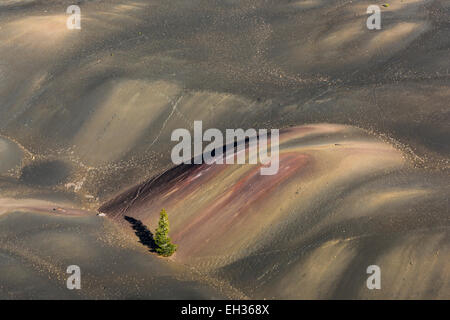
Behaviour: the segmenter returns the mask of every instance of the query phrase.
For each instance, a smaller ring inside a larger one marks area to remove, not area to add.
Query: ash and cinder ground
[[[373,1],[269,1],[241,0],[81,1],[81,30],[66,29],[66,9],[72,1],[0,0],[0,298],[50,299],[55,298],[289,298],[365,298],[450,298],[449,221],[450,3],[443,0],[394,0],[382,9],[382,30],[368,30],[366,9]],[[170,133],[177,128],[193,129],[194,120],[202,120],[204,128],[280,128],[280,172],[274,176],[260,176],[258,166],[172,166]],[[154,231],[161,206],[168,211],[178,252],[169,260],[156,257],[139,237],[139,225]],[[73,263],[82,267],[82,290],[70,292],[66,287],[66,268]],[[366,268],[374,263],[382,269],[382,290],[366,289]],[[108,216],[95,216],[98,208]]]

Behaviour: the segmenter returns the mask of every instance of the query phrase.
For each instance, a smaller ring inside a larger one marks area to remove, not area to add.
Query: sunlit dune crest
[[[52,50],[61,45],[63,40],[68,36],[71,30],[66,27],[67,15],[53,15],[51,16],[30,16],[11,22],[4,27],[0,36],[1,41],[0,48],[11,48],[12,46],[26,50]]]

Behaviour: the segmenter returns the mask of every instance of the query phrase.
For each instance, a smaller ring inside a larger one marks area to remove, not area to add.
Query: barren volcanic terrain
[[[68,0],[0,0],[0,299],[214,299],[219,298],[326,299],[450,299],[449,143],[450,139],[450,2],[445,0],[391,0],[388,7],[372,1],[280,0],[98,0],[73,2]],[[268,176],[260,175],[260,165],[173,164],[171,133],[179,127],[193,132],[194,121],[203,121],[203,129],[280,129],[278,174]],[[171,258],[161,258],[152,251],[152,238],[162,207],[169,213],[172,240],[179,247]],[[379,265],[382,273],[382,290],[369,290],[366,286],[368,265]],[[78,264],[82,273],[82,290],[68,290],[66,267]],[[367,6],[376,4],[381,7],[382,27],[378,30],[367,30]],[[81,9],[81,29],[68,29],[66,9],[76,3]]]

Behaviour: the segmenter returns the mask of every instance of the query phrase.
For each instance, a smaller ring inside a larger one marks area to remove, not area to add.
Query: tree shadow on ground
[[[152,233],[141,221],[125,215],[124,219],[129,222],[132,226],[132,227],[139,239],[140,243],[146,246],[150,249],[150,252],[155,252],[156,250],[156,244]]]

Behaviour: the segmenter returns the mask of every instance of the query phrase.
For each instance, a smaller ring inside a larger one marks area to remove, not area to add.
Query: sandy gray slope
[[[345,220],[331,225],[356,237],[354,241],[336,241],[348,238],[336,233],[336,229],[321,228],[306,238],[301,234],[288,245],[293,245],[292,257],[274,253],[264,261],[244,256],[216,269],[214,275],[251,297],[368,297],[347,278],[357,272],[345,263],[352,261],[359,267],[377,257],[388,264],[393,260],[410,261],[414,267],[408,267],[408,274],[424,276],[414,289],[406,276],[407,284],[391,287],[388,297],[448,297],[448,288],[438,284],[448,278],[448,223],[450,60],[450,3],[445,0],[389,0],[389,7],[382,7],[382,30],[368,30],[366,9],[373,1],[325,1],[325,0],[126,0],[77,1],[81,8],[81,30],[69,30],[66,26],[67,7],[74,3],[70,0],[0,0],[0,228],[7,248],[0,253],[0,263],[10,270],[0,283],[5,289],[0,294],[3,297],[49,298],[61,293],[64,297],[76,297],[61,288],[60,272],[69,260],[63,257],[69,246],[69,238],[89,243],[81,249],[79,259],[95,258],[85,266],[101,284],[112,281],[112,288],[102,292],[92,286],[83,297],[167,297],[163,289],[154,291],[145,284],[141,291],[126,287],[122,293],[109,272],[102,276],[97,269],[102,261],[118,262],[117,272],[132,272],[112,257],[136,258],[137,274],[146,274],[147,262],[156,270],[156,279],[146,275],[148,283],[165,276],[158,271],[165,269],[145,248],[120,249],[110,246],[104,254],[97,239],[105,231],[98,217],[54,217],[50,203],[70,203],[76,210],[93,210],[109,200],[131,196],[133,191],[156,174],[173,167],[170,157],[172,131],[178,127],[192,130],[194,120],[202,120],[204,128],[284,128],[308,124],[343,124],[393,149],[405,167],[379,180],[371,180],[370,175],[354,180],[344,169],[338,170],[340,181],[350,181],[347,195],[343,189],[328,189],[324,183],[309,203],[325,216],[334,212],[345,217],[345,211],[357,215],[367,211],[365,199],[378,198],[382,220]],[[325,268],[314,273],[298,273],[297,269],[314,269],[327,264],[335,252],[341,252],[341,276],[329,286],[319,280],[326,276]],[[180,289],[180,282],[168,280],[178,297],[216,296],[195,282],[188,293]],[[429,187],[432,197],[425,200],[413,190]],[[51,263],[51,268],[41,272],[32,259]],[[374,171],[384,172],[384,162],[375,163]],[[23,288],[28,279],[36,279],[29,291]],[[337,141],[344,137],[327,135],[325,141]],[[20,247],[9,247],[20,233]],[[339,148],[331,148],[329,159],[339,154]],[[400,274],[388,278],[397,283],[403,281]],[[354,164],[355,167],[365,167],[364,157]],[[138,240],[129,226],[122,230]],[[308,288],[309,295],[298,291],[299,286]],[[299,231],[297,225],[290,229],[291,235]],[[201,197],[189,203],[201,205]],[[58,224],[47,231],[43,225]],[[190,277],[182,272],[181,283]],[[285,237],[273,235],[282,244]],[[413,264],[420,257],[425,263]],[[59,249],[59,241],[68,245]],[[178,271],[168,276],[174,280]],[[301,248],[317,248],[307,252]],[[119,208],[125,204],[113,202]]]
[[[59,208],[55,211],[39,209],[39,204],[33,209],[41,212],[31,212],[33,207],[0,215],[0,299],[213,299],[238,297],[229,290],[208,284],[207,280],[188,269],[149,254],[145,247],[138,243],[136,237],[121,233],[113,223],[106,219],[93,214],[79,213],[80,215],[67,216],[68,209]],[[78,265],[81,271],[81,290],[68,290],[66,282],[70,275],[66,271],[70,265]]]
[[[170,164],[170,133],[175,127],[191,128],[194,120],[203,120],[205,127],[229,128],[240,127],[281,127],[313,122],[324,122],[352,124],[385,136],[409,152],[418,166],[434,168],[448,168],[449,112],[449,4],[442,0],[391,1],[390,6],[382,9],[382,30],[374,31],[365,28],[367,1],[338,2],[314,1],[158,1],[106,1],[82,2],[82,30],[67,30],[65,9],[71,1],[36,1],[29,5],[2,8],[0,12],[0,78],[0,131],[18,141],[37,156],[62,158],[71,162],[86,180],[81,190],[105,198],[143,179],[142,175],[150,176]]]

